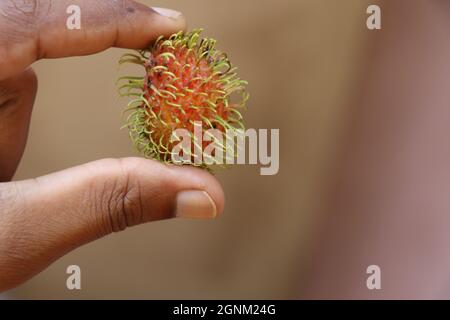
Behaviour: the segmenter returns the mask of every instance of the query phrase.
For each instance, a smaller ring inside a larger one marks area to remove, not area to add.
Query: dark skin
[[[223,191],[217,180],[207,172],[193,168],[168,166],[149,160],[134,158],[100,160],[38,178],[22,181],[10,182],[20,161],[26,144],[32,108],[37,90],[37,76],[29,66],[36,60],[94,54],[112,47],[129,48],[144,48],[160,35],[169,35],[185,28],[185,21],[182,15],[172,11],[161,13],[133,1],[84,0],[78,1],[57,1],[43,0],[25,1],[1,0],[0,5],[0,99],[0,292],[19,285],[44,269],[61,256],[86,243],[137,224],[175,217],[202,218],[214,218],[223,211],[224,203]],[[66,29],[66,8],[75,3],[81,7],[83,25],[81,30],[74,31]]]

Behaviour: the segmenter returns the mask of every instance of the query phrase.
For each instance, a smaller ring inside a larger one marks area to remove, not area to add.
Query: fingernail
[[[152,7],[153,10],[159,14],[166,17],[177,20],[182,14],[180,12],[170,9],[158,7]]]
[[[193,191],[183,191],[179,193],[176,198],[176,216],[182,218],[205,219],[214,219],[217,214],[217,209],[215,203],[207,192],[201,191],[191,190]]]

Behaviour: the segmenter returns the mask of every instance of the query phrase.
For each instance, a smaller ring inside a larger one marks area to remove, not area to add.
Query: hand
[[[113,46],[125,48],[141,48],[146,46],[159,35],[169,35],[186,27],[183,16],[173,11],[150,8],[132,1],[124,0],[75,1],[81,6],[82,30],[67,30],[66,25],[66,9],[74,1],[60,0],[56,1],[46,0],[23,1],[3,0],[0,4],[0,224],[0,292],[18,285],[35,275],[64,254],[86,243],[107,235],[141,223],[174,217],[213,218],[222,212],[224,204],[223,191],[216,179],[206,172],[188,167],[166,166],[154,161],[137,158],[101,160],[31,180],[10,182],[21,158],[26,143],[31,111],[37,89],[37,77],[28,66],[38,59],[94,54]]]

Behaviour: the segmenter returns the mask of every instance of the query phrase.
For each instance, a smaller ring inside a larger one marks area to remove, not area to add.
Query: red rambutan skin
[[[172,48],[165,47],[161,49],[153,50],[145,66],[147,71],[144,87],[144,97],[151,103],[155,113],[161,114],[161,119],[170,126],[161,126],[159,130],[155,130],[155,140],[159,140],[160,136],[159,131],[164,132],[164,138],[169,137],[168,131],[184,128],[193,133],[195,121],[203,122],[205,118],[212,119],[217,115],[228,122],[228,113],[227,108],[233,108],[232,104],[227,107],[221,98],[224,86],[220,81],[220,75],[214,75],[212,61],[203,58],[199,59],[194,51],[184,48]],[[214,128],[224,132],[225,128],[220,124],[215,124]],[[152,68],[155,66],[167,66],[167,71]],[[208,107],[208,102],[212,102],[216,105],[214,110]],[[175,58],[165,56],[161,53],[172,53]],[[164,92],[169,98],[158,95],[157,92]],[[165,142],[170,145],[170,141]]]
[[[130,82],[120,87],[128,89],[124,96],[140,96],[129,104],[129,110],[134,110],[128,119],[128,125],[131,137],[138,149],[148,157],[155,158],[166,163],[171,163],[171,151],[177,142],[172,140],[174,131],[178,129],[184,129],[193,134],[196,126],[200,123],[203,131],[214,129],[218,130],[224,134],[229,129],[243,128],[242,117],[238,109],[244,107],[248,96],[244,89],[246,82],[238,78],[226,55],[215,49],[216,40],[205,38],[198,42],[201,30],[195,30],[190,33],[177,33],[166,39],[161,36],[150,49],[139,51],[139,55],[127,54],[122,57],[121,63],[129,62],[145,66],[145,74],[143,78],[135,77],[122,77]],[[230,96],[236,92],[242,92],[242,102],[232,104]],[[201,146],[203,150],[212,142],[203,140]],[[197,140],[193,136],[194,145]]]

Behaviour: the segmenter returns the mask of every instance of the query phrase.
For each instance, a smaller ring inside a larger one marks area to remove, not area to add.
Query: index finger
[[[6,0],[0,2],[0,80],[5,79],[23,70],[33,62],[40,59],[87,55],[96,53],[111,47],[134,48],[143,48],[160,35],[169,35],[178,31],[185,29],[185,20],[181,13],[172,10],[159,8],[151,8],[131,0],[26,0]]]

